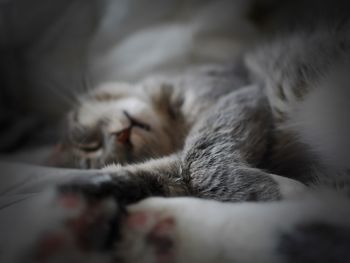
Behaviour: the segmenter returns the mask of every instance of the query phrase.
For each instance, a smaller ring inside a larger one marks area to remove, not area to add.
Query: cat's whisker
[[[79,80],[77,89],[78,93],[82,94],[86,94],[90,93],[93,89],[92,81],[91,80],[89,76],[91,75],[88,72],[87,66],[83,63],[82,64],[82,68]]]
[[[74,96],[71,96],[67,90],[63,89],[57,85],[49,85],[45,86],[47,87],[57,96],[71,107],[72,106],[77,104],[77,101]]]
[[[58,81],[57,78],[55,80],[52,76],[51,78],[46,78],[44,82],[42,84],[50,90],[53,94],[57,96],[63,101],[68,104],[68,106],[72,107],[72,106],[77,104],[79,101],[74,93],[74,89],[71,89],[67,88],[71,86],[65,84],[61,82],[63,81]],[[48,72],[47,73],[48,76],[52,75],[52,73]]]

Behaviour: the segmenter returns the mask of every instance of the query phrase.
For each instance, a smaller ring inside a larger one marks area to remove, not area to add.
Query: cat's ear
[[[145,85],[145,91],[149,94],[152,104],[156,111],[173,119],[179,118],[181,113],[181,107],[183,103],[183,97],[172,83],[158,80],[149,80]]]

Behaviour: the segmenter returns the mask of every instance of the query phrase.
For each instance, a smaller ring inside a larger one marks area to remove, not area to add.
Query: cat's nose
[[[103,138],[102,131],[96,128],[94,129],[89,129],[81,127],[80,127],[73,130],[70,135],[70,139],[74,146],[81,150],[85,152],[93,152],[97,151],[103,147]]]
[[[121,144],[126,145],[130,144],[131,130],[133,129],[130,127],[128,128],[127,128],[118,132],[112,133],[113,136],[115,136],[116,141]]]

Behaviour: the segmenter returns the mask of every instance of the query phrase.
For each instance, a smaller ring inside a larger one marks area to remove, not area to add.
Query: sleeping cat
[[[350,258],[347,248],[350,243],[350,219],[348,167],[349,145],[348,95],[350,47],[349,28],[345,25],[295,33],[282,40],[264,45],[231,65],[207,67],[174,77],[155,77],[134,85],[114,83],[102,86],[81,99],[81,103],[69,115],[65,138],[52,159],[63,166],[86,168],[103,168],[105,175],[79,179],[59,187],[54,197],[34,209],[34,219],[27,218],[28,225],[35,221],[34,233],[16,258],[19,262],[63,262],[348,262]],[[202,198],[152,198],[132,206],[124,207],[151,196],[172,197],[186,196]],[[224,203],[215,201],[234,202],[240,203]]]
[[[60,186],[53,198],[45,199],[46,206],[42,204],[34,209],[35,232],[30,238],[32,245],[24,245],[24,250],[19,254],[34,262],[299,262],[347,262],[350,258],[347,247],[350,243],[350,226],[349,185],[347,161],[349,122],[342,112],[347,112],[347,66],[350,56],[350,40],[345,27],[335,30],[321,29],[310,34],[298,33],[283,40],[264,46],[232,65],[205,68],[171,79],[154,78],[132,87],[121,84],[103,86],[82,99],[82,103],[70,114],[67,136],[57,156],[69,156],[70,165],[86,168],[97,167],[113,162],[103,169],[105,175],[80,179]],[[124,206],[151,196],[189,196],[202,198],[176,198],[172,199],[152,198],[127,208],[126,215]],[[272,201],[281,200],[277,202],[248,203],[243,201]],[[239,203],[221,203],[204,199]]]

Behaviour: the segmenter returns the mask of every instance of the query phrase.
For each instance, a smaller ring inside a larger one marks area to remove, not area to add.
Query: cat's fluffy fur
[[[348,140],[349,121],[341,112],[348,112],[347,97],[348,69],[350,46],[347,23],[292,33],[285,39],[270,43],[229,66],[206,68],[173,78],[147,80],[135,86],[135,90],[129,93],[122,84],[97,90],[82,101],[70,115],[66,140],[54,160],[60,159],[59,155],[76,157],[80,162],[70,162],[75,165],[88,161],[88,167],[98,167],[112,161],[123,164],[110,165],[102,170],[106,176],[77,180],[59,187],[59,201],[63,199],[63,204],[54,204],[66,208],[49,228],[55,231],[63,231],[63,241],[48,256],[32,253],[46,247],[39,242],[31,252],[31,258],[45,262],[68,260],[82,262],[112,262],[117,259],[126,262],[346,262],[350,259],[347,248],[350,242],[348,156]],[[180,198],[172,200],[159,198],[147,200],[128,208],[129,214],[123,215],[119,208],[151,196],[192,196],[216,201]],[[38,229],[37,238],[45,240],[46,236]],[[159,144],[170,145],[165,153]],[[214,201],[239,202],[234,204],[225,204]],[[168,122],[154,122],[165,117]],[[84,216],[93,220],[86,223]],[[126,157],[117,155],[121,150]],[[75,214],[71,215],[72,203]],[[72,217],[74,224],[69,223]]]
[[[340,65],[346,65],[349,40],[343,30],[338,31],[321,29],[309,36],[298,33],[286,41],[279,41],[245,57],[246,64],[239,61],[232,66],[211,67],[192,72],[169,82],[158,78],[143,83],[136,95],[128,92],[127,97],[143,96],[139,102],[148,101],[153,109],[161,110],[152,116],[157,117],[167,114],[175,121],[184,122],[188,133],[172,155],[134,164],[131,158],[126,165],[111,165],[103,169],[105,176],[79,180],[60,186],[59,200],[70,200],[66,208],[55,201],[50,209],[61,211],[58,219],[48,223],[48,228],[59,232],[64,230],[64,245],[44,259],[36,254],[31,254],[37,260],[45,262],[67,260],[112,262],[116,258],[125,262],[340,262],[345,262],[350,258],[346,248],[349,243],[349,181],[344,160],[336,161],[327,157],[335,150],[328,152],[319,150],[320,137],[308,137],[308,125],[317,121],[319,125],[328,123],[327,115],[313,115],[329,89],[331,95],[326,97],[328,103],[339,106],[336,110],[344,110],[338,100],[347,94],[346,87],[328,84],[334,77],[334,70]],[[120,103],[126,108],[131,104],[123,102],[123,96],[114,96],[117,90],[124,87],[117,84],[111,90],[106,88],[98,90],[85,100],[93,109],[94,103]],[[116,200],[123,205],[132,203],[149,196],[190,196],[219,201],[240,202],[235,204],[224,204],[210,201],[182,198],[171,200],[158,198],[147,200],[128,208],[129,214],[121,217],[119,208],[109,203]],[[100,219],[92,227],[99,232],[98,236],[91,232],[92,238],[81,239],[81,233],[90,233],[90,224],[86,225],[83,218],[94,218],[97,209]],[[69,220],[61,220],[62,212],[64,217],[73,218],[80,228],[73,230]],[[148,109],[144,109],[139,113],[130,113],[135,119],[148,123],[147,119],[138,119]],[[347,129],[347,122],[334,120],[334,127]],[[338,140],[340,136],[328,134],[322,140]],[[38,228],[36,238],[46,240],[47,236]],[[342,71],[337,71],[338,80],[348,77]],[[70,210],[71,202],[79,207],[73,215]],[[35,244],[35,251],[42,249],[41,242]],[[87,252],[79,247],[89,244]],[[76,239],[78,243],[72,244],[66,240]],[[81,121],[80,113],[73,119]],[[42,215],[42,219],[47,225],[46,215]],[[110,224],[109,233],[103,227]],[[114,230],[117,221],[119,231]],[[96,126],[102,130],[106,126]],[[96,202],[101,204],[96,208]],[[121,111],[116,107],[115,112]]]

